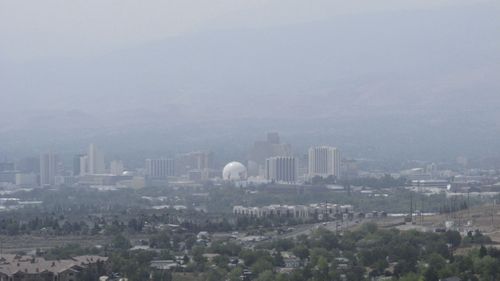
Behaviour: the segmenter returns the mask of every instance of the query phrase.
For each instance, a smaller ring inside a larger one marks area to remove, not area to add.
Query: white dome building
[[[223,172],[223,180],[232,181],[243,181],[247,179],[247,169],[244,165],[239,162],[230,162],[224,167]]]

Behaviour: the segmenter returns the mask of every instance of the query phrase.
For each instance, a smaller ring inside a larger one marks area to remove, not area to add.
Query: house
[[[176,261],[172,260],[154,260],[150,262],[150,267],[157,270],[171,270],[177,268],[179,265]]]
[[[281,255],[282,255],[285,267],[286,268],[291,268],[295,269],[300,267],[304,265],[303,264],[301,260],[290,252],[282,252]]]
[[[253,276],[253,275],[252,271],[248,270],[249,269],[244,269],[242,273],[242,275],[240,275],[240,280],[244,281],[248,281],[252,280]]]
[[[206,253],[202,255],[208,262],[212,262],[216,257],[220,256],[219,254],[213,253]]]
[[[0,256],[0,281],[26,281],[30,280],[53,281],[76,281],[79,274],[84,273],[92,273],[98,276],[105,270],[105,264],[109,258],[105,257],[93,256],[82,256],[67,260],[46,260],[42,258],[36,257],[4,254]]]
[[[152,269],[162,271],[166,270],[173,271],[183,271],[186,267],[186,265],[181,265],[180,261],[170,260],[155,260],[151,261],[150,266]]]

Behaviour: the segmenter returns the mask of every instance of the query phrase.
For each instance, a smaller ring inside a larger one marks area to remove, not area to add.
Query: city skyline
[[[0,249],[0,281],[454,281],[500,281],[500,93],[500,0],[257,0],[147,0],[0,0]]]

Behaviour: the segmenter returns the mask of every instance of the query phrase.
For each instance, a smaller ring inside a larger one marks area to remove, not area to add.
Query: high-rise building
[[[288,157],[277,156],[279,157],[273,157],[266,159],[265,171],[265,175],[266,179],[270,181],[290,183],[295,183],[297,178],[297,161],[295,157],[291,157],[287,156]]]
[[[291,156],[291,144],[281,143],[279,134],[275,132],[272,132],[267,134],[266,140],[261,140],[255,141],[253,146],[248,154],[248,164],[247,162],[249,176],[256,176],[260,174],[260,171],[264,169],[266,160],[268,158],[278,156]]]
[[[89,159],[88,155],[81,155],[79,161],[80,159],[80,163],[79,166],[80,170],[79,174],[80,176],[84,176],[89,174]]]
[[[89,174],[103,174],[106,172],[105,168],[105,164],[104,155],[94,144],[90,144],[88,156],[88,170]]]
[[[45,186],[51,186],[55,184],[55,179],[57,172],[57,163],[58,159],[56,155],[51,152],[50,153],[46,153],[41,155],[40,158],[40,186],[44,187]]]
[[[177,155],[175,161],[176,166],[175,171],[178,176],[187,175],[190,171],[195,170],[202,171],[202,172],[213,168],[213,153],[209,151],[197,151],[191,152],[185,154]]]
[[[79,176],[81,173],[81,158],[86,155],[80,154],[78,154],[73,157],[73,167],[72,165],[73,171],[73,176]]]
[[[319,176],[324,177],[333,176],[340,179],[341,163],[341,158],[340,153],[337,148],[328,146],[319,146],[317,147],[311,147],[309,150],[309,177]]]
[[[175,163],[174,159],[169,158],[167,159],[147,159],[146,162],[146,175],[153,178],[164,178],[175,175]]]

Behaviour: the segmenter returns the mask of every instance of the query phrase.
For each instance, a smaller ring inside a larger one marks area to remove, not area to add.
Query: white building
[[[46,153],[41,155],[40,158],[40,186],[44,187],[45,186],[51,186],[55,184],[55,179],[57,168],[57,163],[58,159],[57,155],[56,155],[51,152],[50,153]]]
[[[174,159],[146,159],[145,167],[146,169],[146,175],[151,177],[154,178],[164,178],[172,176],[175,176],[175,163]]]
[[[229,162],[223,169],[223,174],[222,172],[223,180],[228,181],[239,182],[248,180],[247,179],[247,169],[242,163],[238,162]]]
[[[91,174],[103,174],[106,172],[105,165],[104,155],[94,144],[90,144],[88,156],[88,173]]]
[[[273,157],[266,159],[265,172],[265,176],[267,180],[271,181],[288,183],[292,183],[296,182],[297,178],[297,159],[294,157],[289,157],[280,156],[276,157]]]
[[[242,216],[259,217],[277,216],[282,217],[307,218],[310,217],[328,217],[332,218],[341,217],[345,214],[353,214],[353,205],[343,205],[327,203],[318,203],[320,204],[300,205],[272,205],[261,207],[255,207],[233,206],[233,214]]]
[[[309,177],[319,176],[324,177],[333,176],[340,179],[341,173],[341,157],[340,153],[337,148],[328,146],[319,146],[317,147],[311,147],[309,150]]]
[[[233,213],[236,215],[240,215],[254,217],[281,216],[288,217],[303,218],[307,218],[309,215],[309,210],[307,206],[301,205],[289,206],[291,205],[271,205],[263,207],[249,207],[237,206],[233,207]]]

